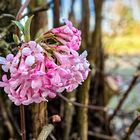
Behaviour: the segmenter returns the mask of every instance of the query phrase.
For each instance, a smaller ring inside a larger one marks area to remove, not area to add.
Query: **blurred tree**
[[[104,1],[93,0],[95,9],[95,28],[92,34],[91,45],[90,43],[89,52],[89,59],[92,65],[94,62],[95,68],[95,73],[93,78],[92,76],[92,80],[90,86],[91,86],[90,91],[90,103],[94,104],[95,105],[104,107],[107,103],[105,101],[106,95],[105,91],[104,70],[104,50],[102,44],[102,25],[101,27],[102,19],[102,9]],[[89,124],[89,125],[91,129],[95,129],[91,126],[96,126],[99,130],[101,132],[105,134],[109,134],[109,126],[107,122],[108,122],[107,115],[106,113],[101,111],[95,112],[90,111],[89,119],[93,122]]]
[[[109,9],[111,9],[111,13],[112,19],[110,21],[110,25],[112,32],[113,30],[112,34],[113,36],[118,35],[126,34],[125,35],[131,34],[135,26],[135,22],[137,21],[135,21],[133,16],[131,7],[125,4],[123,1],[119,0],[114,2],[112,7]]]
[[[88,47],[88,43],[89,37],[88,39],[89,29],[89,21],[90,13],[89,4],[89,0],[82,0],[82,23],[81,25],[83,38],[82,43],[82,47],[81,51],[84,47],[84,49]],[[88,109],[86,108],[79,107],[78,110],[77,115],[78,129],[80,140],[87,140],[88,138]],[[90,77],[90,75],[87,80],[78,88],[77,99],[78,102],[85,105],[88,105],[89,101],[88,102],[89,94]]]

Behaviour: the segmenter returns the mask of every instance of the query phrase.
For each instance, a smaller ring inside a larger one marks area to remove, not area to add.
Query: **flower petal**
[[[29,57],[28,55],[25,61],[25,64],[28,66],[32,66],[35,62],[35,57],[31,55]]]
[[[6,64],[6,59],[4,57],[0,57],[0,64]]]

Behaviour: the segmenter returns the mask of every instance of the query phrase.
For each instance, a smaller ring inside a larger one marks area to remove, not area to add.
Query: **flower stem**
[[[26,140],[26,134],[25,121],[25,116],[24,105],[21,105],[20,108],[20,115],[21,123],[20,121],[21,125],[21,134],[22,140]]]

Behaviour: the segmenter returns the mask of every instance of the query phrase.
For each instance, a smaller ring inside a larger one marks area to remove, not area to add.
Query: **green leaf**
[[[18,45],[20,42],[20,41],[17,35],[15,34],[13,34],[13,38],[14,42]]]
[[[23,35],[24,33],[24,27],[20,22],[16,21],[11,21],[16,24],[16,26],[20,29],[18,30],[22,31]]]
[[[33,16],[32,16],[26,21],[24,31],[24,36],[25,34],[24,38],[26,42],[30,41],[30,27]]]

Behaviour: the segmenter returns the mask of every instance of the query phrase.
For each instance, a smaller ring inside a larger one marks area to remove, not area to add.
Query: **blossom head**
[[[8,96],[11,100],[13,102],[17,105],[28,105],[34,102],[37,103],[48,100],[50,98],[56,98],[57,94],[63,92],[65,89],[68,93],[72,91],[87,78],[89,71],[89,64],[86,59],[87,53],[85,50],[80,56],[77,51],[79,49],[81,41],[81,34],[79,30],[74,27],[70,21],[66,21],[66,25],[53,29],[44,34],[44,39],[39,42],[34,41],[30,41],[22,43],[18,52],[15,56],[12,54],[7,55],[6,58],[0,56],[0,64],[2,64],[2,69],[6,72],[10,71],[10,76],[9,80],[5,74],[4,74],[0,83],[0,87],[4,87],[4,91],[8,94]],[[45,40],[50,39],[55,40],[55,44],[50,44]]]

